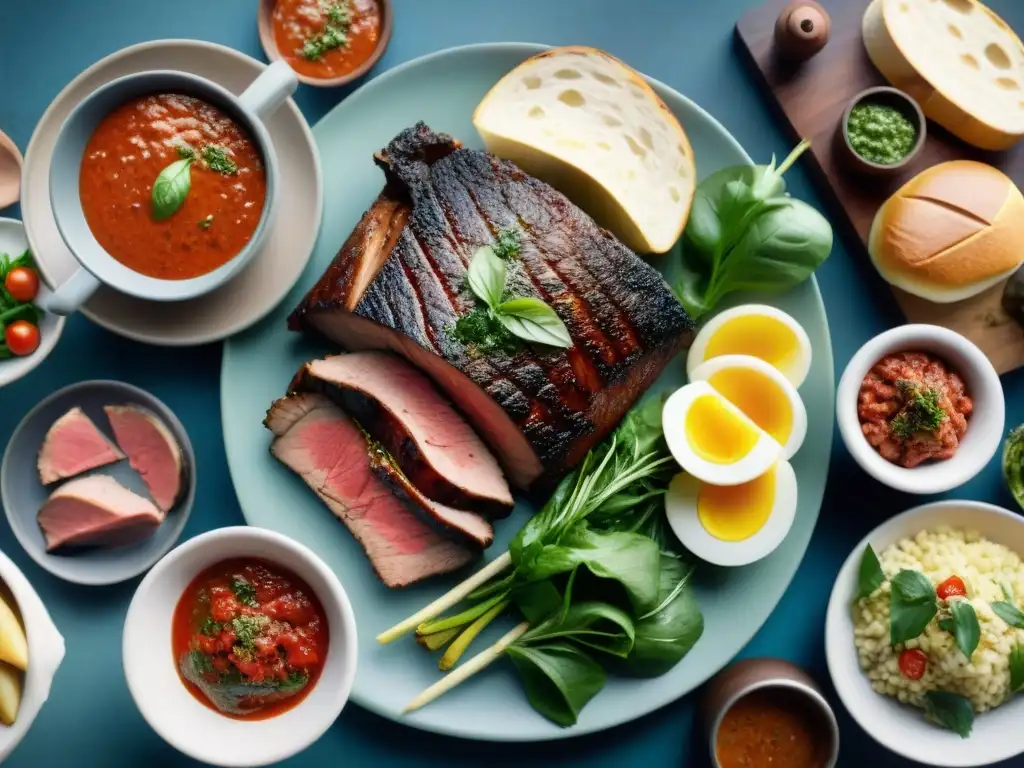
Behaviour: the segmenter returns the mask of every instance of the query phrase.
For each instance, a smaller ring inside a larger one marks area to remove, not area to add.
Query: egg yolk
[[[753,314],[736,317],[724,323],[708,340],[704,356],[705,360],[728,354],[737,354],[753,356],[761,359],[778,369],[784,370],[795,363],[800,347],[797,335],[787,324],[773,317]]]
[[[744,418],[729,408],[721,396],[704,393],[693,400],[686,414],[684,430],[689,444],[696,455],[706,461],[717,464],[732,464],[743,458],[754,448],[760,437],[760,432]]]
[[[784,390],[773,380],[761,372],[747,368],[725,368],[708,377],[709,384],[743,412],[762,429],[783,445],[788,441],[793,428],[792,407],[789,398]]]
[[[776,474],[774,468],[753,480],[737,486],[714,486],[702,483],[697,500],[697,514],[702,525],[709,534],[723,541],[736,542],[749,538],[759,531],[767,521],[773,509],[776,489]]]

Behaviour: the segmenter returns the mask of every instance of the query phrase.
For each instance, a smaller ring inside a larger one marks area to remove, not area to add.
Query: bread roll
[[[979,162],[956,160],[933,166],[914,177],[887,200],[876,214],[869,236],[868,247],[873,262],[883,277],[893,285],[935,303],[948,303],[962,300],[982,292],[1012,274],[1024,260],[1024,198],[1011,179],[991,166]]]

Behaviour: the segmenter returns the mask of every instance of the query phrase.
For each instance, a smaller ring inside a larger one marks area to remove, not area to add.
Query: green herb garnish
[[[944,728],[955,732],[963,738],[967,738],[970,734],[973,726],[974,714],[973,708],[969,700],[960,695],[943,691],[930,691],[925,694],[925,715],[928,719]]]
[[[940,393],[934,388],[922,389],[917,383],[909,380],[900,380],[895,383],[903,394],[904,407],[890,423],[893,434],[900,438],[907,438],[916,433],[923,432],[934,433],[948,417],[940,404]]]
[[[259,603],[257,600],[254,586],[242,577],[237,576],[232,579],[231,586],[237,600],[244,605],[255,608],[259,607]]]
[[[991,604],[994,613],[1010,626],[1020,629],[1024,629],[1024,613],[1014,605],[1007,601],[999,601]]]
[[[1024,649],[1017,642],[1012,649],[1009,658],[1010,680],[1010,693],[1016,693],[1024,688]]]
[[[199,227],[204,230],[209,229],[212,224],[214,216],[211,214],[206,217],[206,218],[199,221],[198,224]]]
[[[954,627],[952,633],[958,646],[969,662],[980,641],[980,628],[975,610],[969,600],[963,599],[952,600],[949,606]]]
[[[311,61],[319,60],[328,51],[347,45],[348,41],[348,32],[351,22],[351,9],[349,0],[343,0],[339,2],[335,2],[323,7],[323,14],[327,20],[321,33],[312,36],[305,41],[302,50],[303,57]]]
[[[199,629],[200,634],[208,636],[213,636],[219,633],[223,630],[223,625],[212,618],[211,616],[207,615],[204,620]]]
[[[890,599],[890,642],[894,646],[919,636],[937,613],[938,605],[936,593],[929,580],[921,572],[910,570],[902,570],[892,579]]]
[[[226,175],[234,175],[238,172],[237,164],[228,155],[225,149],[217,145],[210,144],[203,147],[202,156],[208,167],[214,171]]]
[[[858,580],[858,588],[856,599],[867,598],[882,585],[885,579],[879,560],[872,547],[869,543],[865,548],[860,564]]]
[[[176,146],[177,155],[183,159],[196,160],[196,152],[189,144],[180,144]]]
[[[253,650],[255,639],[260,636],[264,627],[270,623],[270,619],[264,615],[257,615],[255,616],[239,616],[232,619],[231,624],[237,639],[238,644],[244,649],[249,651]]]
[[[152,211],[154,219],[161,221],[170,217],[183,205],[190,189],[191,181],[190,169],[194,160],[190,158],[183,158],[171,163],[162,170],[155,181],[152,190]]]
[[[513,258],[518,257],[521,251],[521,240],[518,230],[514,228],[503,228],[498,231],[492,248],[496,256],[504,261],[507,261]]]
[[[465,346],[471,355],[487,355],[497,352],[511,356],[522,350],[522,343],[496,320],[486,308],[477,308],[468,314],[459,318],[455,324],[447,329],[449,336]]]

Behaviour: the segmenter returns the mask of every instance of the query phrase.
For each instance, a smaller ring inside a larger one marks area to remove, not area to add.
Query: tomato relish
[[[324,664],[328,646],[328,627],[324,612],[310,588],[287,570],[257,559],[225,560],[204,570],[189,584],[175,608],[172,625],[172,653],[184,684],[198,700],[227,716],[243,719],[265,719],[284,712],[299,703],[315,685]]]

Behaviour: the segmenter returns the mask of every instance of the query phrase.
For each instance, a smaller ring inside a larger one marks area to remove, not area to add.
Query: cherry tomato
[[[26,356],[31,354],[39,347],[39,332],[37,326],[25,320],[19,320],[8,325],[5,330],[5,341],[12,354],[19,356]]]
[[[947,600],[951,597],[956,596],[966,596],[967,594],[965,585],[963,581],[960,577],[953,575],[938,585],[936,589],[937,595],[940,599]]]
[[[36,296],[39,289],[39,277],[35,270],[29,267],[16,267],[9,272],[5,279],[5,288],[16,301],[23,302],[31,302]]]
[[[907,649],[901,652],[898,662],[902,675],[909,680],[919,680],[924,674],[926,670],[928,662],[928,657],[921,649]]]

